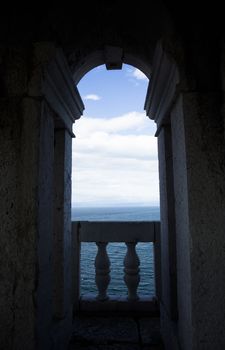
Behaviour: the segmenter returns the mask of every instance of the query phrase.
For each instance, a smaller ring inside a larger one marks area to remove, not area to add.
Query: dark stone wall
[[[50,259],[50,249],[42,255],[43,242],[38,242],[38,210],[39,194],[43,202],[43,207],[52,195],[45,178],[52,175],[52,167],[45,168],[39,153],[53,143],[53,120],[47,118],[44,112],[47,108],[41,97],[42,64],[50,55],[38,48],[37,42],[50,42],[63,49],[72,71],[91,53],[96,50],[103,50],[105,45],[118,46],[146,62],[151,66],[156,43],[160,38],[166,54],[177,63],[181,79],[178,88],[183,92],[193,92],[194,99],[190,102],[194,107],[192,121],[188,124],[188,113],[190,109],[186,106],[185,120],[188,126],[186,133],[191,141],[192,136],[191,129],[197,115],[198,129],[194,135],[199,147],[199,157],[204,155],[206,160],[202,167],[208,171],[208,176],[223,185],[223,147],[222,135],[224,117],[224,88],[225,84],[224,71],[224,39],[220,6],[198,6],[191,1],[177,2],[168,0],[143,2],[135,6],[117,0],[113,2],[97,1],[90,3],[81,3],[78,8],[69,4],[39,7],[22,8],[21,4],[1,10],[0,19],[0,195],[0,260],[1,297],[0,308],[1,345],[5,349],[34,349],[36,338],[35,330],[38,284],[38,259],[42,256],[43,260],[39,265],[45,270],[45,259]],[[193,295],[198,292],[198,273],[195,274],[192,289]],[[200,341],[204,330],[201,326],[201,321],[197,317],[194,322],[199,329]],[[212,194],[214,187],[219,191],[214,181],[207,193],[211,194],[215,204],[217,198]],[[44,232],[52,229],[51,222],[42,222]],[[42,281],[44,286],[52,271],[48,264],[47,272]],[[214,235],[218,234],[217,247],[223,234],[221,228]],[[50,310],[44,324],[50,328]],[[198,153],[192,153],[192,160],[194,164]],[[180,135],[179,125],[175,124],[176,134]],[[196,187],[202,177],[198,174],[197,183],[193,182]],[[222,192],[217,195],[223,204]],[[205,232],[199,231],[199,241]],[[53,160],[53,154],[49,153],[49,161]],[[202,219],[208,215],[203,209]],[[193,209],[193,218],[199,223]],[[191,340],[197,345],[197,336]],[[215,248],[215,261],[219,266]],[[40,135],[44,128],[42,136],[44,141],[40,141]],[[223,220],[221,207],[220,212],[221,223]],[[212,221],[216,227],[216,220],[212,217]],[[47,208],[51,210],[51,206],[47,202]],[[47,243],[51,246],[51,236]],[[47,307],[52,308],[50,300]],[[206,266],[210,271],[206,257]],[[39,186],[43,191],[38,193]],[[211,328],[207,322],[206,327]],[[207,275],[203,282],[207,281]],[[212,281],[216,285],[213,276]]]

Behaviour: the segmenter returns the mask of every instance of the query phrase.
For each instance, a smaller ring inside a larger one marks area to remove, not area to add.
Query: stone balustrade
[[[107,244],[110,242],[124,242],[128,248],[124,260],[124,281],[127,287],[127,301],[130,306],[142,302],[137,292],[140,279],[139,268],[140,262],[136,250],[136,244],[140,242],[154,242],[155,285],[156,291],[156,298],[160,299],[161,288],[160,275],[160,222],[91,222],[83,221],[79,222],[72,222],[73,253],[73,298],[75,311],[80,309],[81,300],[80,297],[80,250],[82,242],[95,242],[97,246],[97,252],[94,264],[95,264],[95,282],[98,290],[98,294],[95,299],[98,304],[98,310],[104,304],[103,309],[112,302],[107,293],[107,289],[110,282],[110,260],[107,251]]]

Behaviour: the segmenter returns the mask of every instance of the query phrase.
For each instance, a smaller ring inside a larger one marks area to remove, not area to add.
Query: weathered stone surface
[[[74,324],[74,330],[70,345],[69,350],[78,349],[85,349],[96,350],[94,349],[105,350],[137,350],[141,349],[150,350],[162,350],[163,347],[160,335],[160,325],[159,318],[144,318],[138,319],[119,317],[89,317],[83,318],[77,318]]]
[[[28,58],[27,51],[20,47],[15,47],[7,51],[3,56],[2,65],[4,74],[3,75],[4,85],[5,89],[4,93],[10,96],[21,96],[21,94],[25,94],[27,92],[28,72]]]
[[[1,99],[0,102],[0,138],[1,142],[0,153],[0,172],[1,176],[0,187],[0,211],[1,215],[0,226],[0,298],[0,339],[1,347],[6,349],[12,347],[12,329],[15,319],[15,296],[18,279],[18,275],[16,279],[16,264],[17,254],[16,233],[18,230],[18,200],[17,196],[19,175],[17,162],[19,150],[20,132],[15,126],[18,115],[18,105],[17,101]]]
[[[186,11],[174,1],[156,0],[151,2],[151,12],[148,4],[128,7],[125,3],[109,2],[106,7],[103,1],[93,2],[87,6],[86,2],[80,3],[79,15],[74,16],[74,5],[49,7],[25,11],[21,4],[13,11],[1,10],[1,59],[0,95],[6,100],[10,98],[10,108],[6,114],[0,102],[0,170],[1,174],[0,189],[0,254],[2,259],[0,263],[0,349],[44,350],[39,334],[35,334],[35,325],[39,322],[48,336],[52,331],[43,320],[53,321],[49,311],[50,265],[44,270],[44,258],[52,257],[47,244],[38,251],[39,233],[44,238],[47,231],[50,237],[50,222],[46,217],[47,227],[38,218],[38,206],[46,202],[41,194],[41,204],[38,199],[40,175],[40,153],[45,147],[39,147],[42,81],[45,77],[42,65],[55,45],[48,47],[49,41],[63,48],[68,59],[76,83],[93,67],[104,63],[105,44],[110,43],[122,50],[124,63],[133,64],[153,77],[157,73],[152,66],[152,55],[159,38],[162,42],[167,55],[175,59],[183,80],[177,87],[177,93],[183,93],[183,101],[177,100],[171,113],[172,126],[175,197],[175,212],[177,239],[177,299],[179,319],[175,326],[167,317],[163,327],[165,340],[170,337],[174,326],[174,335],[181,350],[202,349],[225,349],[224,325],[225,291],[225,232],[224,126],[221,122],[221,111],[224,119],[224,35],[221,29],[223,12],[219,5],[204,4],[204,17],[201,5],[187,6]],[[163,277],[163,297],[168,287],[167,278]],[[36,101],[27,99],[27,95],[35,97]],[[208,25],[213,18],[216,22],[213,26]],[[36,302],[42,294],[44,302]],[[42,170],[43,181],[45,177],[46,168]],[[167,240],[162,236],[164,248]],[[32,46],[37,40],[43,43]],[[162,96],[162,108],[166,96]],[[166,348],[175,350],[173,345]],[[57,342],[55,349],[60,347]]]
[[[37,231],[36,226],[36,215],[37,199],[36,195],[37,163],[38,150],[35,146],[38,138],[38,119],[41,109],[40,102],[26,99],[14,98],[1,100],[1,131],[0,135],[1,143],[1,149],[0,153],[1,163],[0,171],[2,176],[0,188],[1,202],[0,208],[1,216],[0,233],[1,259],[5,259],[0,264],[1,288],[0,327],[1,347],[5,349],[12,348],[16,345],[17,349],[31,349],[34,343],[35,294],[36,272],[36,235]]]
[[[142,350],[164,350],[164,349],[163,345],[144,345],[142,348]]]
[[[89,350],[139,350],[142,348],[138,345],[134,344],[120,344],[102,345],[93,345],[81,344],[83,343],[77,344],[77,343],[75,344],[71,344],[69,348],[69,350],[84,350],[82,349]],[[155,350],[153,347],[152,350]],[[149,350],[151,350],[150,347]]]
[[[221,305],[225,305],[225,299],[223,291],[225,287],[224,275],[225,269],[221,261],[224,261],[224,248],[225,244],[224,229],[225,222],[224,218],[225,196],[224,170],[223,137],[220,115],[218,109],[218,96],[214,93],[203,94],[190,92],[180,96],[172,112],[172,124],[174,159],[173,164],[175,170],[174,175],[176,214],[177,244],[178,299],[179,317],[179,339],[182,348],[186,349],[199,348],[200,344],[204,344],[204,349],[219,348],[225,348],[225,338],[220,336],[224,331],[225,316]]]
[[[139,323],[141,340],[143,344],[160,344],[161,340],[160,329],[160,322],[159,318],[143,318],[138,321]]]
[[[93,317],[84,319],[80,318],[77,318],[74,323],[73,340],[80,341],[92,342],[98,344],[106,344],[114,342],[121,342],[138,343],[138,333],[137,326],[134,320],[127,318],[111,317],[113,318],[101,318]]]

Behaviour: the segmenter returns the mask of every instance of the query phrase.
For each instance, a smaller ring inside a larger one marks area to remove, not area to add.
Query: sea
[[[159,207],[154,206],[150,207],[136,207],[82,207],[72,208],[72,220],[75,221],[160,221],[160,212]],[[110,269],[111,280],[108,289],[108,295],[125,297],[127,294],[127,289],[123,279],[124,274],[123,269],[123,260],[126,254],[126,247],[125,243],[109,243],[107,246],[107,250],[111,264]],[[136,248],[140,261],[140,281],[138,289],[139,296],[153,297],[155,295],[153,243],[138,243]],[[94,263],[97,251],[96,243],[81,243],[81,295],[90,294],[97,294],[97,288],[95,284],[95,274]]]

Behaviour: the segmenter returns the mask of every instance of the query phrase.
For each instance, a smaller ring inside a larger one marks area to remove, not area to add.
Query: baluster
[[[127,252],[125,257],[124,260],[124,280],[126,284],[128,291],[128,299],[129,301],[133,301],[139,299],[139,298],[137,294],[137,290],[140,280],[139,269],[140,261],[135,249],[136,243],[137,242],[128,242],[130,243],[126,243],[127,248]]]
[[[106,247],[108,243],[98,242],[96,242],[97,248],[98,246],[98,251],[95,260],[95,273],[96,271],[95,279],[96,285],[98,289],[98,295],[96,298],[97,300],[102,301],[107,300],[108,298],[107,292],[107,288],[111,278],[110,277],[110,261],[107,252]]]

